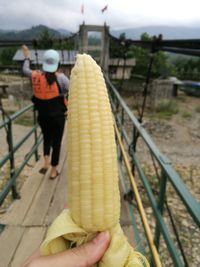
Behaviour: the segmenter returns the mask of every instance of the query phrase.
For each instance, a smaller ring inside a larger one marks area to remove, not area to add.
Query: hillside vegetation
[[[6,31],[0,30],[0,40],[18,40],[22,39],[31,40],[40,38],[42,32],[43,32],[46,30],[48,30],[50,36],[54,38],[60,38],[64,36],[69,32],[66,31],[66,34],[64,35],[64,32],[61,33],[57,30],[52,29],[47,27],[48,26],[41,25],[37,25],[39,26],[33,26],[32,28],[20,31],[12,30],[14,31]]]
[[[145,26],[147,27],[127,28],[118,30],[112,29],[110,31],[113,36],[119,37],[123,32],[127,38],[134,39],[140,39],[141,34],[146,33],[150,36],[162,34],[164,39],[198,39],[200,35],[200,28],[194,27],[181,27],[161,26]],[[46,29],[48,30],[51,36],[57,38],[69,35],[71,32],[66,29],[59,29],[55,30],[44,25],[38,25],[31,28],[19,31],[20,30],[14,29],[11,31],[7,31],[0,28],[0,40],[6,39],[8,40],[31,39],[36,39],[40,37],[40,33]]]

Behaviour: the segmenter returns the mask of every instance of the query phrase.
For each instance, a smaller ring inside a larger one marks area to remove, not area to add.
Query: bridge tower
[[[103,26],[95,25],[87,25],[84,23],[80,25],[79,36],[79,52],[82,53],[87,53],[93,56],[93,57],[101,67],[106,74],[108,72],[109,58],[109,28],[105,23]]]

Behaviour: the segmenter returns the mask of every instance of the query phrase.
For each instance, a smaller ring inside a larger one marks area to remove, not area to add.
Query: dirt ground
[[[200,98],[190,96],[186,96],[184,93],[180,92],[177,100],[178,110],[177,114],[172,115],[171,119],[160,119],[155,117],[153,118],[149,116],[149,109],[144,114],[143,125],[161,152],[168,156],[171,161],[175,164],[196,165],[198,166],[200,161],[200,112],[196,111],[197,107],[200,107]],[[126,102],[133,112],[137,115],[137,111],[133,108],[135,104],[134,96],[131,96],[130,93],[124,93],[123,96]],[[143,156],[145,157],[145,153]]]
[[[200,175],[200,98],[185,95],[184,93],[180,92],[176,101],[178,108],[178,112],[167,119],[160,119],[155,113],[153,117],[148,107],[145,111],[143,121],[143,125],[162,154],[164,154],[170,160],[172,165],[197,201],[200,202],[200,185],[199,181]],[[179,237],[181,241],[189,266],[194,267],[200,266],[200,259],[198,251],[200,250],[200,230],[191,217],[178,196],[171,184],[168,182],[167,186],[166,199],[174,219],[176,225],[178,229]],[[144,169],[152,188],[158,191],[158,181],[149,151],[140,137],[137,144],[137,155]],[[146,192],[139,178],[137,181],[145,204],[145,209],[147,213],[148,219],[151,225],[151,229],[155,229],[155,223],[152,209],[147,198],[145,201]],[[172,261],[171,261],[162,238],[161,243],[160,254],[163,264],[168,267],[173,265]],[[123,97],[130,108],[137,117],[136,103],[136,99],[129,93],[124,93]],[[173,238],[175,240],[170,221],[165,209],[165,221],[169,228]],[[132,130],[132,125],[129,125],[130,132]],[[139,230],[142,231],[142,226]]]
[[[152,111],[146,108],[143,119],[143,125],[146,130],[162,154],[164,154],[170,160],[172,165],[184,181],[191,192],[200,203],[200,186],[199,182],[200,174],[200,113],[200,98],[186,95],[182,92],[180,92],[176,100],[178,112],[170,117],[170,119],[161,119],[154,114],[152,118]],[[140,161],[144,165],[148,165],[152,166],[152,161],[147,147],[143,145],[143,141],[139,137],[138,141],[137,150]],[[130,95],[130,93],[124,93],[123,97],[128,105],[136,116],[137,113],[134,96]]]

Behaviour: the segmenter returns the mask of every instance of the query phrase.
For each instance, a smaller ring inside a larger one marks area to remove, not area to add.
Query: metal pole
[[[154,53],[151,53],[150,56],[150,60],[148,68],[147,75],[145,83],[143,93],[143,97],[144,95],[142,106],[139,120],[140,120],[141,123],[142,121],[143,116],[146,103],[147,96],[149,84],[151,76],[151,72],[153,64],[154,58]]]
[[[33,45],[35,52],[36,66],[37,69],[39,69],[39,61],[37,47],[38,45],[37,40],[33,40]]]
[[[7,138],[8,148],[10,155],[10,180],[15,174],[15,163],[13,147],[13,143],[12,126],[12,122],[9,116],[7,115],[8,120],[7,134]],[[12,188],[12,195],[14,199],[19,199],[20,197],[17,191],[16,186],[16,179],[13,183]]]
[[[37,116],[36,111],[34,106],[33,108],[33,116],[34,126],[38,125],[37,124]],[[37,132],[37,128],[36,126],[34,133],[34,144],[37,145],[38,137]],[[38,161],[39,160],[38,149],[38,147],[35,151],[35,160]]]
[[[124,110],[122,107],[121,112],[121,116],[120,120],[121,120],[120,124],[120,128],[122,128],[124,124]],[[119,160],[122,161],[122,153],[120,149],[120,151]],[[120,134],[121,138],[122,143],[123,141],[123,132],[121,129],[121,136]]]
[[[143,115],[146,103],[146,99],[147,97],[149,84],[152,72],[152,70],[154,59],[155,53],[159,50],[160,46],[160,43],[162,39],[162,35],[157,36],[159,37],[154,36],[153,39],[151,46],[150,60],[147,73],[146,79],[143,92],[144,97],[141,111],[139,120],[142,124]]]
[[[164,209],[165,197],[167,181],[167,177],[165,173],[162,171],[160,179],[160,189],[158,203],[158,208],[160,212],[161,215],[163,215]],[[154,241],[157,248],[159,251],[160,235],[160,228],[158,224],[158,222],[157,221],[155,232]]]

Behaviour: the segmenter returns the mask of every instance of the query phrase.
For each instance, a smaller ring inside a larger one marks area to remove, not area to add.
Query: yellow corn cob
[[[115,140],[113,123],[111,110],[104,79],[100,68],[96,63],[89,55],[84,54],[77,56],[77,60],[72,72],[70,80],[68,114],[67,137],[67,160],[68,200],[69,210],[64,210],[48,230],[47,236],[41,247],[41,251],[44,256],[62,251],[70,247],[72,242],[78,245],[86,242],[95,236],[97,232],[109,229],[111,236],[111,242],[107,251],[97,266],[101,267],[135,267],[148,266],[146,259],[140,254],[134,251],[127,241],[119,224],[120,204],[118,182],[117,161]]]
[[[105,84],[101,71],[94,60],[87,55],[79,55],[77,59],[77,63],[72,72],[70,82],[69,107],[67,139],[68,156],[67,160],[69,208],[71,212],[72,217],[76,223],[87,231],[91,231],[95,232],[104,230],[116,225],[119,219],[120,208],[119,193],[117,177],[117,166],[116,149],[114,135],[114,131],[110,106]]]

